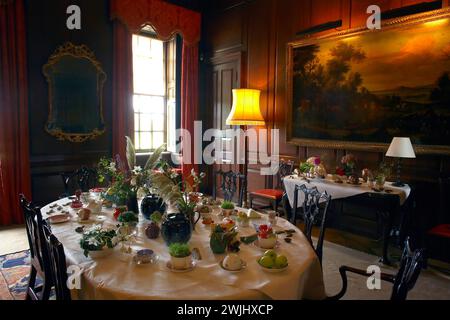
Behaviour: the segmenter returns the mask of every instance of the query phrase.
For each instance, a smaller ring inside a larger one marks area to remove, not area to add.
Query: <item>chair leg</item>
[[[41,297],[43,301],[45,301],[49,300],[51,291],[51,285],[48,285],[50,284],[46,282],[48,281],[44,281],[42,292],[42,293]]]
[[[26,300],[32,300],[32,297],[30,293],[30,290],[34,292],[35,288],[36,277],[37,273],[36,269],[32,266],[31,265],[31,269],[28,283],[26,295]]]

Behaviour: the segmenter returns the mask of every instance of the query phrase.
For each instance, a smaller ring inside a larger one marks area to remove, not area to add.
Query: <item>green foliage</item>
[[[315,167],[314,166],[313,164],[306,162],[301,162],[299,168],[300,172],[305,173],[310,172],[311,168]]]
[[[103,229],[99,226],[95,226],[85,232],[80,240],[80,246],[83,250],[84,254],[87,258],[89,251],[98,251],[102,250],[105,246],[109,248],[114,248],[117,243],[117,235],[115,230],[107,230]]]
[[[171,243],[173,244],[169,245],[169,254],[174,257],[181,258],[189,256],[191,253],[191,251],[188,244],[182,243]]]
[[[234,203],[233,203],[229,201],[224,201],[221,206],[221,208],[226,210],[229,209],[234,209],[235,207]]]
[[[118,218],[119,223],[120,222],[127,223],[134,222],[138,222],[139,220],[138,215],[131,211],[127,211],[122,213],[121,213]]]
[[[375,175],[376,179],[381,179],[389,177],[391,173],[392,168],[392,164],[390,164],[384,161],[380,163],[378,170],[376,170]]]
[[[156,223],[160,223],[162,219],[162,214],[158,211],[156,211],[152,213],[150,217],[150,220]]]

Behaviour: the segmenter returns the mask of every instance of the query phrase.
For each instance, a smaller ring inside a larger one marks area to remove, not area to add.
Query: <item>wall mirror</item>
[[[49,112],[45,130],[51,135],[60,140],[80,143],[95,138],[104,133],[105,129],[103,114],[102,98],[103,86],[106,79],[106,74],[90,49],[84,45],[75,45],[69,42],[58,48],[49,59],[47,63],[43,68],[43,72],[47,80],[49,88]]]

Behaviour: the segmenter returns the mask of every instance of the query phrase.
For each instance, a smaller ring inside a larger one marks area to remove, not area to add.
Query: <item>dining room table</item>
[[[291,243],[284,241],[283,235],[279,233],[275,251],[286,256],[288,260],[288,267],[280,273],[268,273],[257,261],[266,251],[256,245],[257,241],[249,244],[241,243],[238,255],[247,265],[240,272],[231,272],[222,268],[220,263],[226,254],[214,254],[210,248],[211,227],[200,222],[196,224],[189,242],[191,249],[197,248],[200,254],[194,268],[188,272],[175,272],[167,266],[170,259],[168,248],[161,236],[156,239],[148,239],[145,234],[145,228],[150,222],[140,213],[133,241],[127,243],[132,253],[126,253],[120,248],[123,243],[116,246],[109,255],[102,257],[85,256],[80,246],[81,234],[75,229],[88,228],[94,225],[102,225],[102,228],[117,228],[118,223],[113,216],[114,208],[102,207],[101,212],[91,216],[89,223],[81,222],[76,214],[79,209],[72,209],[70,205],[72,199],[64,198],[45,205],[41,210],[44,219],[63,213],[67,218],[58,223],[51,223],[52,232],[63,245],[68,266],[75,266],[81,275],[80,287],[71,290],[72,299],[110,299],[201,300],[260,300],[264,299],[287,300],[305,299],[320,300],[326,297],[321,266],[315,253],[302,231],[285,219],[278,217],[273,227],[274,231],[293,230]],[[156,254],[154,263],[138,265],[132,257],[140,249],[150,249]],[[238,227],[239,236],[249,236],[255,233],[255,225],[269,222],[266,215],[260,213],[258,219],[252,219],[248,227]],[[219,207],[212,207],[212,216],[217,223],[222,219]],[[238,210],[248,210],[239,207]]]
[[[410,196],[411,192],[411,187],[407,184],[400,187],[391,182],[386,181],[384,187],[379,189],[360,178],[356,183],[351,183],[342,178],[336,178],[333,174],[323,178],[317,177],[306,177],[300,174],[292,174],[283,178],[283,183],[291,212],[290,217],[294,216],[293,212],[304,205],[304,194],[298,191],[297,208],[294,208],[295,188],[298,185],[306,185],[307,188],[315,188],[322,193],[326,192],[330,196],[332,201],[350,198],[361,195],[366,195],[370,198],[376,198],[383,204],[380,209],[380,216],[383,223],[383,234],[382,255],[379,261],[387,265],[391,265],[388,252],[389,244],[391,236],[394,218]]]

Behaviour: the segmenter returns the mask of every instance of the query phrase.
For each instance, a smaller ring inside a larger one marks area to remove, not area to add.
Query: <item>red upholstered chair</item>
[[[250,208],[252,208],[254,198],[262,199],[268,201],[272,206],[275,212],[277,210],[279,205],[283,198],[284,192],[283,178],[293,173],[294,163],[293,161],[287,161],[281,160],[279,165],[279,169],[277,173],[277,184],[275,189],[261,189],[250,192],[249,196]]]

